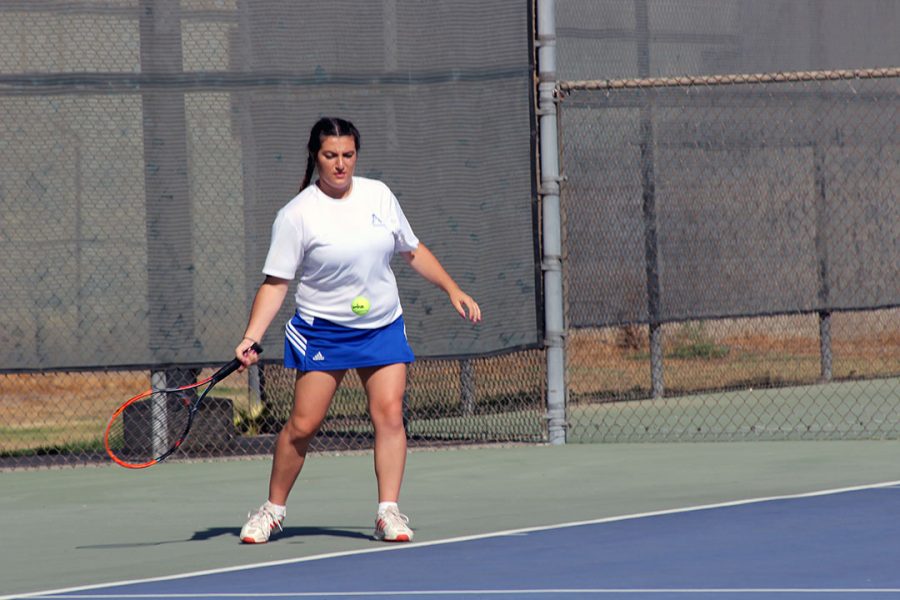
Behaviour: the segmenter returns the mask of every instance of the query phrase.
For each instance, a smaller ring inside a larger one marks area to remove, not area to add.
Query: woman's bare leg
[[[324,420],[333,397],[344,376],[346,371],[314,371],[303,373],[298,373],[295,384],[294,405],[290,416],[277,438],[274,453],[269,489],[269,502],[280,505],[286,505],[289,494],[303,466],[309,445]]]
[[[368,397],[369,410],[375,432],[375,443],[374,456],[379,502],[398,502],[405,466],[407,450],[407,440],[403,420],[403,397],[406,386],[407,367],[401,363],[379,367],[357,369]]]

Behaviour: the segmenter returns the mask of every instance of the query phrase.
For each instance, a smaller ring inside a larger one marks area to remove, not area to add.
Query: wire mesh
[[[104,462],[100,437],[109,414],[121,401],[156,382],[181,386],[209,373],[207,360],[232,348],[234,330],[221,324],[243,323],[249,302],[272,216],[303,166],[301,138],[322,104],[350,113],[379,141],[365,176],[389,175],[416,198],[446,188],[477,199],[477,210],[439,198],[440,210],[411,206],[409,213],[446,237],[431,247],[447,250],[464,284],[480,285],[498,319],[465,339],[427,334],[422,324],[455,315],[430,315],[438,292],[418,289],[403,301],[420,319],[410,333],[443,357],[467,342],[470,358],[418,361],[410,369],[405,421],[412,445],[546,441],[544,353],[537,339],[529,99],[531,79],[526,3],[343,3],[350,50],[333,46],[329,5],[221,0],[117,0],[54,3],[13,0],[0,5],[1,143],[16,150],[3,165],[1,243],[19,256],[0,265],[8,310],[0,316],[0,341],[7,355],[0,379],[0,467]],[[893,56],[891,9],[876,1],[785,6],[780,1],[567,1],[558,2],[559,72],[565,77],[661,75],[657,78],[562,82],[560,112],[566,254],[568,442],[787,439],[897,438],[900,407],[900,235],[896,68],[751,74],[769,68],[817,69],[882,63]],[[291,407],[294,374],[277,365],[270,361],[219,384],[198,428],[199,445],[187,445],[174,459],[267,454]],[[312,450],[371,448],[372,432],[357,376],[348,375]],[[109,359],[109,347],[135,337],[151,340],[134,360]],[[402,289],[408,289],[414,274],[398,269]],[[693,72],[737,75],[664,77]]]
[[[543,404],[544,360],[542,351],[532,350],[496,356],[461,360],[422,360],[411,364],[405,403],[405,421],[411,447],[453,444],[543,442],[547,438]],[[150,386],[152,375],[149,371],[58,371],[42,373],[7,373],[0,376],[0,468],[106,463],[101,436],[111,413],[120,403]],[[234,375],[221,382],[202,406],[187,443],[168,460],[253,456],[269,454],[292,405],[295,372],[270,362]],[[311,445],[311,451],[345,451],[371,448],[374,437],[360,380],[351,370],[342,383],[320,432]],[[183,369],[173,378],[171,369],[163,374],[183,385],[213,373],[209,369]]]
[[[898,190],[900,82],[896,68],[818,73],[794,73],[561,83],[560,109],[567,306],[568,420],[570,441],[628,441],[895,438],[900,434],[900,211]]]
[[[297,3],[274,0],[78,0],[63,2],[0,2],[0,210],[0,280],[5,290],[0,329],[0,465],[79,464],[104,459],[98,437],[114,407],[145,388],[183,386],[207,374],[216,361],[228,359],[246,320],[263,264],[275,213],[295,194],[306,162],[305,141],[312,123],[325,114],[350,118],[363,132],[358,175],[384,180],[399,198],[416,232],[469,294],[495,316],[477,328],[464,326],[442,293],[399,260],[395,267],[411,344],[419,357],[457,357],[445,360],[420,360],[411,367],[406,420],[412,444],[542,440],[541,370],[533,223],[529,31],[528,3],[486,4],[477,0],[432,5],[414,1]],[[294,374],[276,365],[283,346],[280,326],[294,310],[287,301],[264,341],[266,366],[222,381],[200,413],[189,443],[175,458],[267,453],[290,408]],[[313,449],[349,450],[371,444],[371,430],[357,377],[349,376]]]
[[[361,3],[345,0],[324,4],[198,0],[31,2],[16,0],[0,4],[0,99],[0,138],[5,156],[0,168],[2,206],[0,279],[9,289],[0,318],[0,370],[82,369],[167,364],[206,364],[229,357],[259,282],[275,214],[296,193],[306,162],[305,140],[313,123],[325,114],[350,118],[363,133],[357,175],[383,180],[398,198],[416,233],[468,293],[499,318],[466,328],[446,305],[445,294],[398,260],[395,266],[411,344],[419,357],[475,356],[539,347],[533,235],[534,210],[528,12],[523,6],[488,7],[476,0],[441,5],[439,25],[432,10],[416,2]],[[281,333],[276,325],[263,341],[271,359],[281,355]],[[344,15],[341,51],[332,32],[335,11]],[[276,322],[288,321],[294,308],[286,301]],[[491,146],[480,143],[484,136],[500,140]]]

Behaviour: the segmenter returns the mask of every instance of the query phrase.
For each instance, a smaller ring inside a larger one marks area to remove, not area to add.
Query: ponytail
[[[300,188],[298,193],[303,191],[311,183],[312,175],[315,170],[316,164],[315,156],[312,153],[308,154],[306,169]]]

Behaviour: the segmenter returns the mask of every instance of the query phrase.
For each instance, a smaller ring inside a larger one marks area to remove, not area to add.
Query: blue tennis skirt
[[[402,316],[384,327],[373,329],[361,329],[347,327],[316,317],[311,324],[296,314],[285,326],[285,342],[284,367],[304,371],[322,371],[350,369],[413,362],[414,355],[408,343]]]

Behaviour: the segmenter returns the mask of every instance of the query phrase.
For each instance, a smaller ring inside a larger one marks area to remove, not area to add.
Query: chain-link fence
[[[546,436],[543,404],[544,364],[543,352],[534,350],[498,356],[460,360],[422,360],[410,367],[405,413],[411,447],[469,443],[542,442]],[[71,465],[106,461],[101,437],[108,418],[119,403],[151,385],[149,371],[106,371],[0,374],[0,468],[51,465]],[[269,453],[293,401],[294,372],[271,362],[230,377],[218,385],[203,405],[187,443],[171,459],[259,455]],[[344,380],[320,432],[310,448],[315,451],[340,451],[372,448],[373,435],[364,393],[353,371]],[[185,384],[209,375],[211,371],[182,369]]]
[[[542,345],[534,137],[533,3],[469,0],[296,3],[273,0],[102,0],[59,2],[0,2],[0,202],[0,284],[5,289],[0,328],[0,467],[103,461],[101,432],[113,407],[152,383],[176,386],[194,381],[229,356],[255,291],[274,213],[296,191],[309,125],[325,113],[349,117],[363,130],[360,174],[385,180],[395,190],[417,232],[486,311],[482,326],[464,330],[441,294],[400,264],[397,270],[412,345],[422,358],[411,366],[405,416],[412,445],[547,440],[547,354]],[[849,66],[883,64],[896,58],[895,10],[876,0],[819,3],[775,0],[558,0],[559,78],[640,77],[559,85],[566,319],[567,441],[900,438],[900,223],[898,188],[898,76],[896,70],[825,71]],[[279,367],[281,332],[274,326],[265,340],[265,363],[218,385],[181,457],[266,455],[291,406],[294,373]],[[336,398],[313,450],[370,449],[373,437],[359,380],[351,372]],[[762,72],[820,68],[805,73],[648,79],[686,73]],[[334,13],[342,14],[341,36],[334,36]],[[534,42],[544,51],[556,41],[550,36]]]
[[[0,53],[0,138],[3,142],[0,284],[6,289],[0,320],[0,371],[212,364],[230,357],[258,285],[276,212],[296,194],[306,163],[305,145],[311,125],[325,114],[352,120],[362,133],[357,175],[383,180],[397,196],[415,232],[470,294],[497,317],[477,327],[463,327],[442,293],[399,260],[396,270],[412,347],[421,358],[477,356],[539,346],[533,236],[534,206],[530,89],[529,14],[519,6],[485,7],[481,1],[465,0],[443,8],[440,23],[419,1],[297,3],[274,0],[170,0],[40,3],[17,1],[0,3],[0,32],[8,50]],[[281,331],[276,325],[263,340],[268,359],[282,356]],[[334,11],[344,12],[342,52],[335,50]],[[294,308],[286,301],[276,322],[286,323]],[[480,142],[486,136],[499,140],[489,148]]]
[[[15,0],[0,3],[0,278],[0,464],[76,463],[102,458],[100,437],[109,414],[123,400],[150,386],[171,387],[188,384],[229,357],[246,321],[266,253],[274,214],[296,193],[306,162],[305,144],[311,125],[324,114],[352,119],[363,135],[357,174],[385,181],[400,200],[415,232],[491,317],[475,328],[462,323],[442,293],[399,260],[395,267],[411,344],[420,360],[412,366],[407,397],[407,425],[414,444],[543,440],[538,279],[535,263],[530,39],[531,23],[526,1],[497,4],[466,0],[441,5],[411,1],[300,3],[277,0],[79,0],[50,3]],[[184,451],[195,455],[266,453],[289,408],[294,375],[277,366],[283,350],[282,326],[294,309],[288,300],[263,342],[265,367],[220,383],[199,419],[234,426],[200,428]],[[372,435],[357,379],[347,378],[316,445],[317,449],[366,448]]]
[[[898,198],[900,69],[561,83],[560,133],[567,300],[568,424],[570,441],[873,438],[900,436],[900,203]]]

